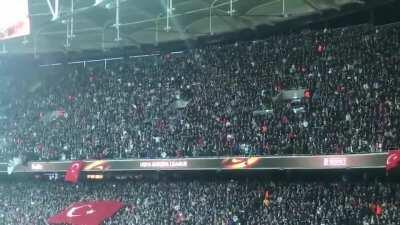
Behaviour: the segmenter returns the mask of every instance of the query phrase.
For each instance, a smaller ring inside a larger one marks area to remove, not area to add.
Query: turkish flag
[[[311,90],[310,89],[306,89],[304,92],[304,98],[308,98],[306,99],[311,98]]]
[[[77,183],[78,179],[79,179],[80,171],[83,169],[84,163],[83,161],[75,161],[77,162],[73,162],[68,169],[66,174],[65,177],[65,181],[73,183]]]
[[[394,151],[389,151],[387,158],[386,166],[386,170],[389,171],[393,170],[394,169],[400,165],[400,150],[392,150]]]
[[[123,207],[123,204],[117,201],[93,201],[89,202],[78,202],[73,204],[58,214],[53,216],[48,219],[48,224],[60,224],[83,225],[99,225],[106,219],[111,217],[119,210]]]

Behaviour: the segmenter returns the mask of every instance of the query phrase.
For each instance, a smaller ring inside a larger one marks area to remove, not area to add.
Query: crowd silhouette
[[[107,66],[92,64],[70,64],[53,68],[42,68],[37,76],[30,75],[10,77],[7,82],[2,82],[1,111],[1,139],[0,158],[4,161],[19,155],[26,155],[37,160],[83,159],[106,158],[160,158],[243,155],[341,154],[383,152],[399,146],[400,91],[399,87],[400,57],[399,24],[382,26],[362,25],[335,29],[307,30],[297,33],[274,35],[263,40],[226,44],[217,44],[194,49],[187,49],[179,54],[169,54],[110,61]],[[276,98],[286,90],[304,90],[305,95],[298,99]],[[260,110],[268,113],[253,113]]]

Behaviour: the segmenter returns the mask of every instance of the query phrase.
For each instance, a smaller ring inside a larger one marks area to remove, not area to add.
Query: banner
[[[370,169],[375,168],[384,169],[385,167],[388,153],[373,153],[369,154],[326,155],[312,156],[274,156],[232,157],[187,158],[165,159],[136,159],[114,160],[91,160],[85,161],[85,165],[82,170],[87,172],[140,171],[148,171],[173,170],[177,171],[206,170],[290,170],[337,169],[359,169],[366,168]],[[26,167],[18,166],[13,173],[34,172],[63,172],[67,171],[72,162],[70,161],[56,161],[54,162],[30,162]],[[0,172],[6,172],[6,164],[4,167],[0,162]]]
[[[68,169],[66,174],[65,177],[65,181],[73,183],[77,183],[78,182],[80,173],[84,165],[84,162],[82,161],[77,161],[73,163],[72,163]]]
[[[275,100],[291,100],[304,98],[304,95],[308,89],[294,89],[290,90],[285,90],[281,91],[278,95],[273,98]]]
[[[178,100],[174,102],[174,107],[177,109],[182,109],[186,107],[189,103],[191,101],[182,100]]]
[[[49,218],[48,221],[49,224],[60,224],[83,225],[99,225],[106,219],[111,217],[118,211],[123,207],[123,204],[117,201],[93,201],[91,202],[81,202],[75,203],[68,207],[58,214]]]

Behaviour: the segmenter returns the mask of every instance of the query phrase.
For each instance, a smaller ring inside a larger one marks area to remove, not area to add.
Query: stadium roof
[[[70,50],[77,51],[91,49],[106,49],[120,46],[139,46],[145,44],[156,44],[179,40],[194,40],[199,37],[247,29],[253,29],[261,25],[274,27],[283,22],[317,15],[322,17],[329,12],[341,12],[347,8],[362,8],[369,4],[361,0],[58,0],[29,0],[32,31],[31,36],[4,41],[6,50],[11,53],[17,53],[48,52]],[[59,15],[54,15],[56,2],[59,2]]]

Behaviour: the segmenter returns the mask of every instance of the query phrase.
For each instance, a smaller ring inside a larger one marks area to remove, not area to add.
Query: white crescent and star
[[[395,154],[391,154],[387,159],[387,164],[391,163],[389,162],[393,160],[397,160],[397,159],[399,156]]]
[[[93,206],[89,204],[85,204],[87,205],[84,205],[73,207],[68,210],[66,214],[66,216],[72,218],[72,217],[76,217],[88,215],[92,214],[96,212],[92,207]],[[85,210],[84,214],[76,214],[75,212],[80,209],[82,208],[87,208],[87,210]]]
[[[74,163],[71,168],[73,170],[77,170],[80,166],[80,164],[78,163]]]

